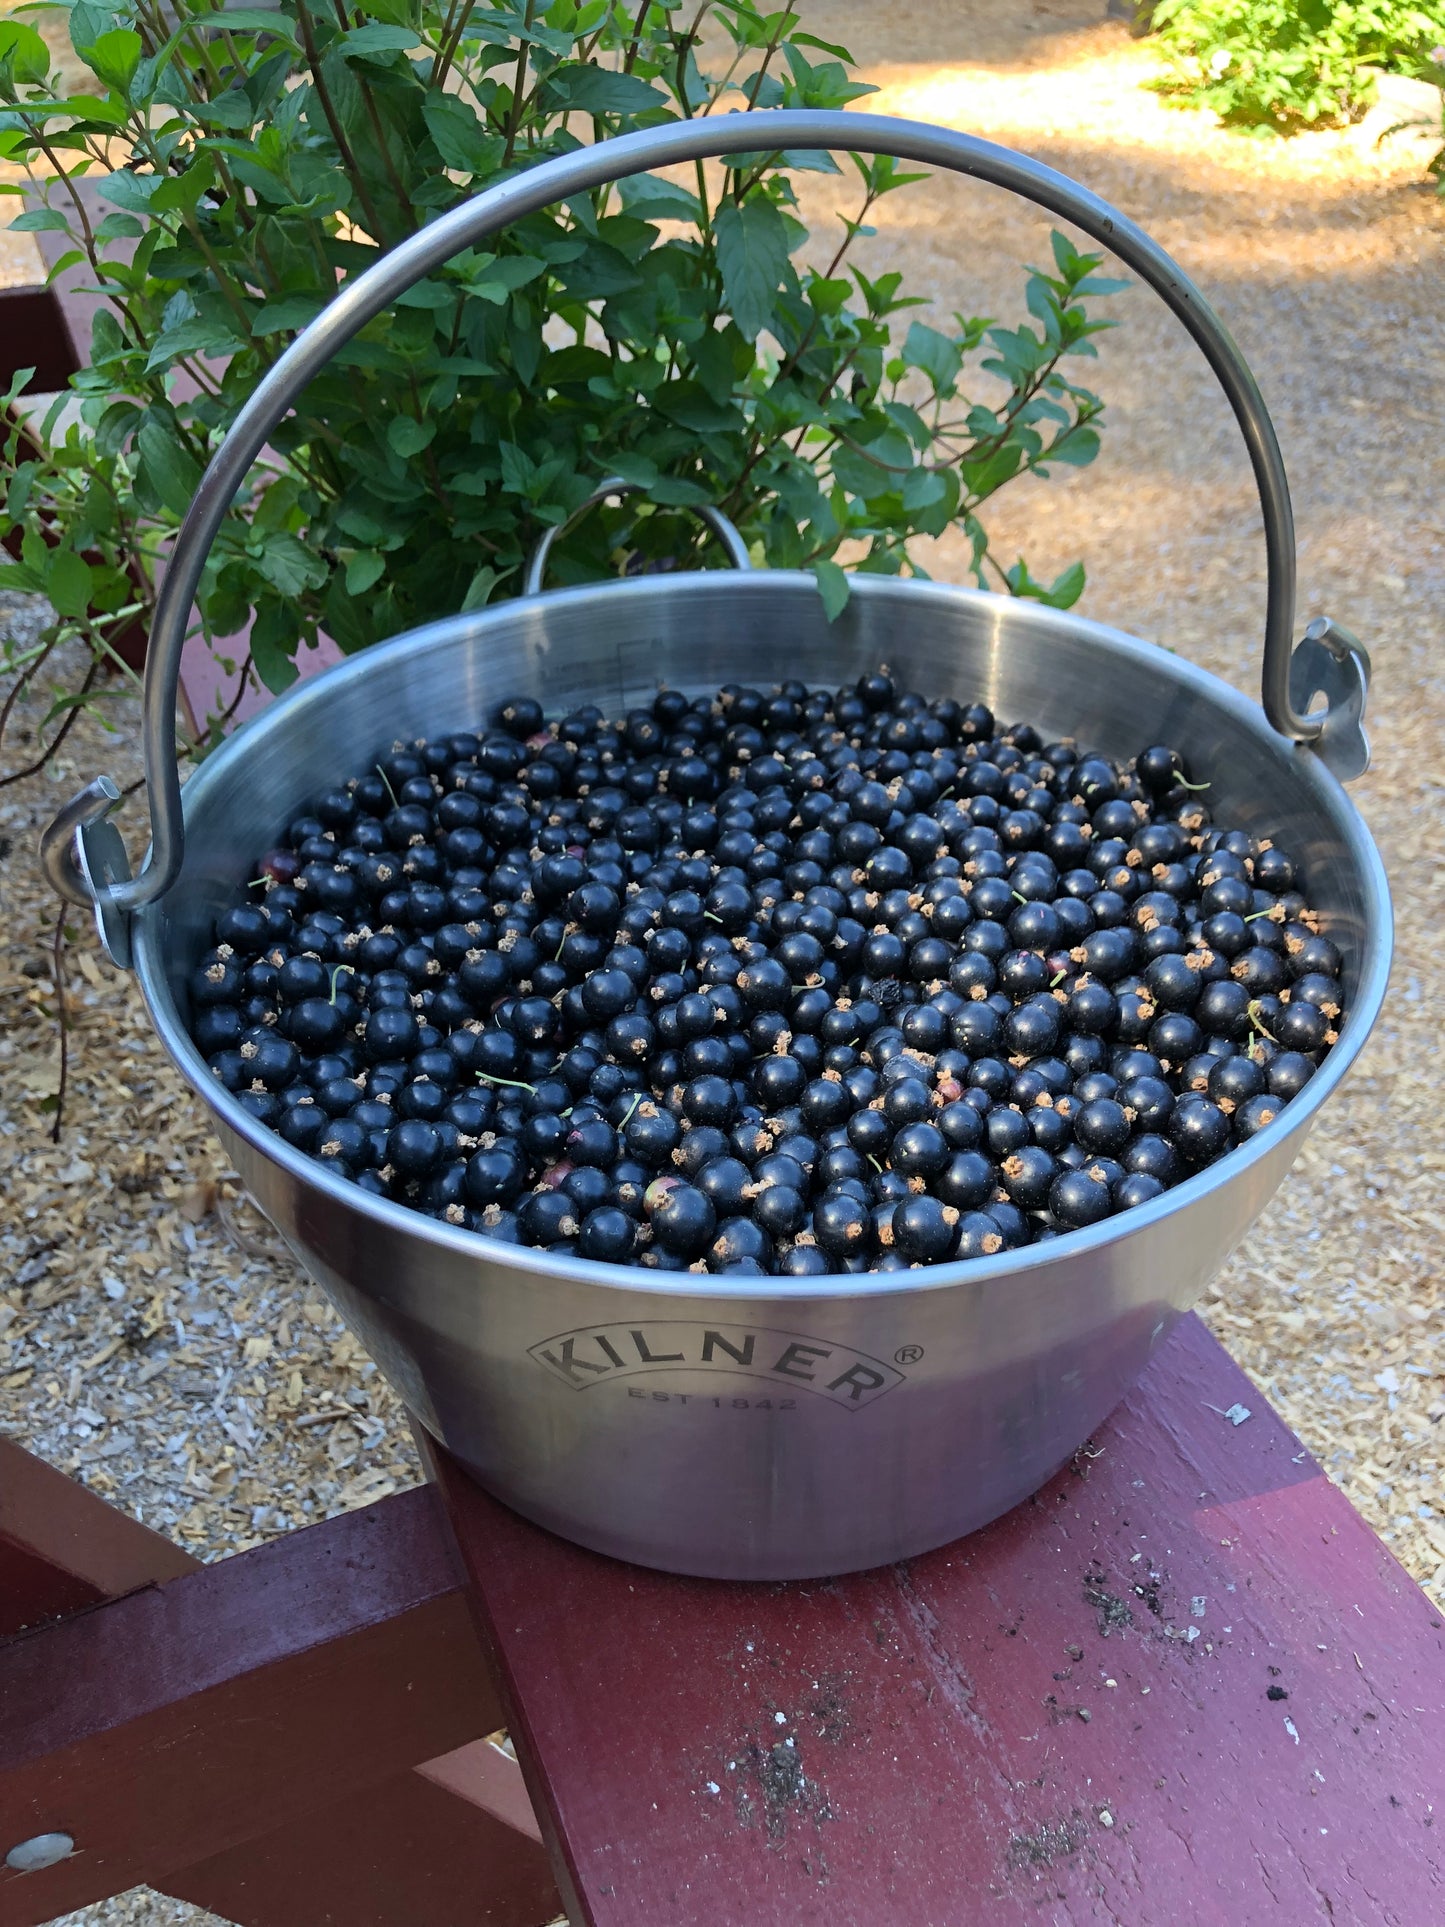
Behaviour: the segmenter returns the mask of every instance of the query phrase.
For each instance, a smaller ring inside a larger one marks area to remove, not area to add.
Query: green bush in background
[[[1030,319],[1011,327],[961,315],[940,329],[904,318],[921,301],[893,271],[871,279],[846,259],[879,199],[915,179],[891,162],[771,151],[601,190],[521,221],[486,249],[462,254],[360,334],[307,389],[222,530],[199,593],[200,621],[212,638],[250,629],[255,672],[273,690],[294,678],[296,649],[323,629],[347,650],[516,591],[524,555],[609,473],[646,485],[660,511],[629,502],[585,518],[557,544],[555,578],[577,581],[699,544],[687,504],[720,503],[765,563],[814,570],[831,611],[848,595],[838,554],[885,573],[911,568],[910,541],[961,526],[980,582],[1067,607],[1084,587],[1081,564],[1048,583],[991,557],[978,509],[1015,477],[1094,459],[1102,403],[1063,372],[1104,326],[1087,304],[1120,288],[1063,237],[1022,290]],[[61,10],[84,82],[67,90],[33,25],[0,21],[0,155],[31,171],[30,205],[12,226],[56,230],[113,305],[95,323],[92,366],[72,380],[73,397],[0,450],[0,533],[16,555],[0,585],[47,593],[62,619],[14,671],[31,676],[59,635],[82,633],[103,653],[120,622],[149,616],[157,569],[211,452],[256,382],[341,283],[464,196],[557,154],[623,130],[744,107],[837,107],[872,90],[849,76],[849,55],[749,0],[626,0],[284,0],[276,10],[187,0],[78,1]],[[801,169],[848,175],[852,212],[820,265],[804,266],[794,182]],[[715,72],[700,66],[699,26],[711,15]],[[98,184],[98,213],[76,192],[83,176]]]
[[[1160,0],[1152,15],[1159,45],[1170,65],[1160,90],[1213,111],[1224,123],[1263,132],[1289,132],[1350,123],[1367,111],[1375,96],[1374,67],[1416,73],[1445,35],[1445,6],[1434,0],[1422,5],[1401,4],[1399,0],[1295,0]]]

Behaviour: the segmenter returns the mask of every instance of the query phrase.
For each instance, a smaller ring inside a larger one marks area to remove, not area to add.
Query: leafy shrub
[[[1224,123],[1262,131],[1287,132],[1344,124],[1360,118],[1375,98],[1372,66],[1410,70],[1445,34],[1445,6],[1434,0],[1420,6],[1400,0],[1172,0],[1159,0],[1153,16],[1160,46],[1171,67],[1160,89],[1216,112]]]
[[[721,503],[765,563],[814,569],[831,609],[847,597],[839,551],[885,573],[911,568],[910,541],[961,525],[980,581],[1067,607],[1085,584],[1078,564],[1047,585],[992,558],[978,509],[1015,477],[1094,459],[1101,401],[1062,372],[1104,325],[1087,303],[1122,286],[1056,234],[1052,270],[1029,272],[1023,326],[958,315],[945,329],[900,321],[919,301],[893,272],[870,278],[845,258],[881,198],[917,179],[888,159],[852,159],[857,202],[827,265],[799,266],[798,172],[844,170],[826,155],[758,153],[678,178],[640,177],[526,218],[490,246],[458,257],[359,335],[307,389],[221,531],[199,593],[199,621],[211,639],[250,629],[254,672],[273,690],[294,678],[296,650],[323,629],[346,650],[516,591],[524,554],[609,472],[647,485],[656,510],[633,499],[584,519],[558,543],[554,576],[575,581],[701,544],[687,504]],[[664,0],[283,0],[278,10],[157,0],[58,8],[88,82],[67,92],[36,29],[13,18],[0,27],[0,155],[30,171],[30,204],[12,226],[59,231],[113,305],[96,319],[91,363],[45,420],[12,429],[0,461],[0,533],[16,555],[0,585],[49,594],[62,621],[42,642],[81,632],[103,653],[123,623],[148,619],[162,558],[209,455],[257,381],[337,286],[463,196],[556,154],[624,130],[739,106],[837,107],[872,90],[849,76],[847,54],[748,0],[717,0],[727,39],[720,73],[699,66],[699,10]],[[86,177],[106,205],[96,219],[77,189]]]

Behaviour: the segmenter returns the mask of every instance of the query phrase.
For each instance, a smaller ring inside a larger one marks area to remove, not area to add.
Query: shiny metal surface
[[[95,778],[65,804],[42,831],[39,848],[40,863],[47,880],[58,893],[70,901],[83,905],[91,904],[90,887],[81,867],[78,836],[83,827],[106,818],[121,800],[121,791],[110,777],[102,775]]]
[[[1284,736],[1301,743],[1313,743],[1329,728],[1326,714],[1303,714],[1292,704],[1290,689],[1296,562],[1292,507],[1279,444],[1253,375],[1221,320],[1175,261],[1127,217],[1075,182],[1030,158],[963,133],[886,117],[812,110],[774,110],[686,120],[574,150],[484,191],[409,236],[343,289],[258,383],[205,472],[171,553],[150,636],[145,683],[144,743],[153,846],[139,875],[104,885],[112,914],[129,913],[170,889],[182,866],[184,832],[173,738],[181,650],[205,559],[230,504],[270,434],[311,378],[368,322],[428,273],[523,215],[596,186],[678,162],[763,149],[828,149],[888,155],[945,168],[1009,189],[1071,222],[1118,257],[1162,297],[1201,349],[1224,390],[1243,433],[1261,498],[1268,562],[1262,689],[1265,712]],[[1339,676],[1349,678],[1352,658],[1341,658]],[[1361,701],[1363,691],[1350,689],[1341,702]],[[74,876],[67,870],[63,888],[74,895]]]
[[[641,1563],[734,1579],[819,1575],[896,1559],[970,1531],[1027,1496],[1086,1440],[1269,1200],[1322,1104],[1354,1060],[1378,1012],[1390,964],[1391,916],[1383,870],[1365,827],[1322,758],[1279,737],[1252,702],[1174,656],[1109,629],[1016,600],[930,584],[860,576],[846,611],[830,626],[811,576],[711,572],[639,578],[521,600],[404,636],[294,688],[211,757],[185,787],[185,859],[177,887],[139,911],[133,925],[139,978],[165,1049],[205,1100],[248,1188],[420,1418],[505,1502],[575,1540]],[[357,1190],[249,1118],[211,1076],[186,1034],[185,983],[215,915],[260,852],[306,800],[400,738],[472,724],[504,693],[533,693],[553,712],[592,699],[616,713],[667,681],[690,691],[787,674],[836,686],[885,661],[907,687],[976,701],[1122,758],[1159,739],[1180,742],[1221,819],[1268,834],[1291,852],[1346,961],[1348,1007],[1339,1042],[1304,1093],[1250,1145],[1144,1208],[1039,1248],[914,1272],[791,1282],[651,1274],[493,1244]]]
[[[1325,616],[1309,623],[1290,663],[1290,696],[1299,713],[1308,713],[1317,696],[1325,699],[1324,726],[1313,747],[1341,782],[1350,782],[1368,770],[1371,751],[1364,725],[1364,711],[1370,683],[1371,664],[1368,652],[1352,633]]]
[[[590,509],[611,498],[648,492],[642,485],[614,476],[604,480],[561,526],[547,529],[537,542],[527,562],[523,581],[522,594],[529,596],[541,593],[545,585],[546,564],[555,541]],[[692,511],[713,532],[733,569],[746,572],[752,566],[745,541],[733,522],[714,505],[704,504]]]

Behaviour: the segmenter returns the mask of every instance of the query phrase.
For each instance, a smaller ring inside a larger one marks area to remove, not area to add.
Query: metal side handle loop
[[[542,592],[546,564],[554,542],[565,533],[590,509],[608,499],[631,494],[649,495],[645,485],[614,476],[606,479],[559,525],[546,529],[535,545],[526,565],[522,590],[524,597]],[[752,565],[745,542],[739,530],[723,512],[712,504],[689,505],[689,509],[710,528],[724,550],[733,569],[749,572]]]
[[[46,878],[64,898],[80,906],[93,908],[102,945],[117,966],[128,969],[131,959],[129,915],[116,901],[116,891],[131,879],[131,871],[124,843],[110,816],[122,799],[122,792],[108,776],[98,776],[60,810],[40,835],[40,861]]]
[[[1288,697],[1294,711],[1322,725],[1311,746],[1340,782],[1350,782],[1369,768],[1372,750],[1362,723],[1371,674],[1370,654],[1352,633],[1325,616],[1311,620],[1290,659]],[[1311,705],[1319,694],[1327,699],[1324,711],[1311,711]]]
[[[181,652],[194,596],[211,545],[255,458],[311,379],[370,321],[459,251],[476,246],[517,219],[597,187],[680,163],[755,151],[824,150],[880,155],[950,170],[1012,191],[1070,223],[1115,255],[1165,301],[1200,348],[1226,394],[1246,442],[1264,514],[1268,572],[1262,703],[1272,726],[1297,743],[1344,743],[1364,697],[1356,666],[1363,652],[1337,659],[1339,695],[1325,715],[1302,712],[1291,689],[1296,555],[1289,490],[1278,440],[1253,375],[1222,321],[1173,259],[1138,226],[1090,191],[1039,162],[974,136],[918,123],[848,112],[788,108],[703,117],[638,131],[559,156],[484,190],[406,238],[340,291],[259,382],[207,467],[175,543],[152,625],[145,681],[143,740],[153,835],[150,856],[138,876],[97,883],[111,924],[167,892],[180,873],[185,836],[173,731]]]

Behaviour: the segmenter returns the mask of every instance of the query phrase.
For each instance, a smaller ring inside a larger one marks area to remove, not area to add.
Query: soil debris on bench
[[[1133,1612],[1124,1599],[1106,1588],[1104,1573],[1094,1566],[1086,1572],[1083,1588],[1084,1602],[1095,1610],[1098,1616],[1098,1628],[1101,1636],[1108,1637],[1112,1632],[1126,1629],[1134,1624]]]
[[[1085,1845],[1089,1830],[1085,1816],[1076,1810],[1062,1821],[1042,1824],[1033,1831],[1011,1835],[1008,1848],[1008,1864],[1012,1870],[1042,1872],[1052,1868],[1059,1860],[1072,1858]]]

